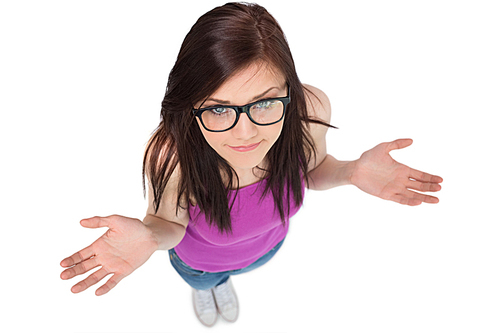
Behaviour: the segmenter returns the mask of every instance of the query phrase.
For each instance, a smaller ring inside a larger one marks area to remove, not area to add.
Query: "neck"
[[[259,165],[253,168],[249,169],[241,169],[233,167],[234,171],[235,170],[239,180],[239,188],[251,185],[260,181],[265,178],[268,174],[266,170],[267,163],[263,160]],[[238,186],[237,180],[235,178],[232,185],[232,189],[236,189]]]

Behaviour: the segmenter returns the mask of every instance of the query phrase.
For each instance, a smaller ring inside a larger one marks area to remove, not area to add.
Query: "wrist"
[[[353,161],[344,162],[347,163],[344,165],[345,173],[344,180],[345,178],[345,185],[355,185],[355,175],[357,163],[357,159]]]
[[[350,176],[349,178],[350,184],[355,186],[359,188],[360,171],[359,158],[358,160],[352,161],[352,165],[350,167]]]

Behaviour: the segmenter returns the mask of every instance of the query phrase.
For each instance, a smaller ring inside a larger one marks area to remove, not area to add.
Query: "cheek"
[[[218,151],[220,145],[223,140],[221,140],[220,135],[214,135],[214,133],[208,132],[203,132],[204,137],[207,142],[214,150]]]
[[[198,118],[197,117],[198,124],[201,131],[206,141],[215,151],[219,152],[220,147],[222,143],[225,139],[227,135],[225,132],[217,133],[206,131],[201,124]]]
[[[267,131],[267,135],[269,139],[271,144],[274,144],[280,136],[283,129],[283,121],[273,125],[267,126],[266,131]]]

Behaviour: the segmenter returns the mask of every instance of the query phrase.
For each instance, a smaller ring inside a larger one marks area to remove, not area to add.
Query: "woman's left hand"
[[[355,166],[351,178],[351,183],[365,192],[384,199],[394,201],[398,203],[413,206],[419,205],[423,202],[430,203],[439,203],[438,198],[413,191],[414,190],[422,192],[436,192],[442,189],[439,184],[444,180],[441,177],[422,172],[408,167],[394,160],[389,154],[392,150],[405,148],[411,145],[413,141],[410,139],[400,139],[387,143],[382,143],[362,154],[360,158],[355,162]]]

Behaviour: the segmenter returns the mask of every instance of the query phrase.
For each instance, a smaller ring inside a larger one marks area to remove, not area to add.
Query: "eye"
[[[263,101],[256,104],[255,105],[256,108],[265,109],[273,107],[276,102],[277,101],[272,100],[270,101]]]
[[[229,110],[227,108],[221,107],[216,107],[218,108],[214,108],[210,110],[213,114],[218,115],[223,115],[223,114],[228,112]]]

